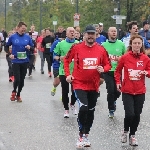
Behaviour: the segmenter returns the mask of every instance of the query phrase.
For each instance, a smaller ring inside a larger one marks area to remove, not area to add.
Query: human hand
[[[75,78],[71,75],[70,75],[66,77],[66,81],[69,83],[71,83],[74,79]]]

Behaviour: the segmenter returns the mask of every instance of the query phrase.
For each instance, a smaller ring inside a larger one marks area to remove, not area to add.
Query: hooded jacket
[[[146,76],[149,77],[150,77],[150,60],[148,56],[143,53],[135,54],[131,51],[128,52],[120,58],[119,62],[114,75],[115,75],[115,78],[116,84],[121,84],[121,77],[123,67],[124,69],[124,78],[122,84],[121,90],[123,93],[134,94],[132,95],[142,94],[146,93],[145,81],[145,75],[140,73],[142,72],[140,71],[147,71],[148,73]]]

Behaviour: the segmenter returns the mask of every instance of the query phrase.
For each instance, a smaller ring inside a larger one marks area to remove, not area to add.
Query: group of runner
[[[123,131],[121,137],[121,142],[126,144],[129,132],[129,145],[136,146],[138,145],[135,133],[139,124],[143,106],[145,99],[145,95],[146,91],[145,86],[145,76],[150,78],[150,60],[148,56],[150,53],[150,44],[148,41],[147,36],[144,37],[139,35],[137,22],[131,21],[128,25],[127,35],[120,40],[117,39],[117,31],[116,27],[109,27],[107,35],[103,30],[103,23],[85,26],[86,27],[82,35],[80,32],[80,27],[69,27],[65,30],[61,25],[58,29],[58,32],[53,35],[49,28],[42,30],[40,35],[35,31],[35,27],[31,25],[31,30],[26,33],[27,25],[23,22],[19,22],[15,32],[9,32],[8,37],[5,44],[6,58],[8,62],[9,70],[9,81],[13,81],[13,90],[10,97],[11,101],[15,101],[22,102],[20,94],[24,85],[24,81],[28,67],[29,71],[28,76],[32,76],[32,69],[35,69],[36,56],[38,52],[41,60],[41,74],[44,74],[44,62],[46,58],[48,69],[48,73],[49,77],[52,77],[52,69],[54,78],[53,87],[51,91],[51,95],[54,96],[56,92],[57,87],[61,82],[62,96],[62,101],[65,109],[64,118],[69,118],[69,108],[74,115],[78,115],[77,120],[79,128],[79,137],[76,146],[79,147],[90,147],[91,144],[88,138],[90,130],[93,124],[95,107],[100,91],[100,86],[105,80],[107,92],[108,112],[108,118],[114,118],[114,114],[116,110],[116,101],[122,93],[122,98],[125,112],[124,125]],[[71,102],[69,102],[69,86],[71,86]],[[77,101],[79,105],[79,111],[78,114],[75,105]],[[145,21],[143,25],[147,25],[149,23]]]

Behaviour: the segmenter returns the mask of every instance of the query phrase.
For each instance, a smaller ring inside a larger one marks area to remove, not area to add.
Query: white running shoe
[[[69,110],[65,110],[64,117],[65,118],[69,118]]]
[[[84,143],[83,142],[84,145],[82,146],[86,147],[90,147],[91,145],[90,141],[88,139],[88,135],[83,135],[83,139]]]
[[[79,137],[76,144],[76,148],[83,148],[84,146],[84,144],[83,137],[79,136]]]
[[[70,105],[72,112],[74,115],[77,115],[77,111],[74,105]]]
[[[124,132],[124,130],[121,136],[121,142],[123,143],[127,143],[127,136],[128,132]]]
[[[129,139],[129,144],[132,146],[138,146],[138,143],[136,137],[135,139],[135,135],[131,135]]]

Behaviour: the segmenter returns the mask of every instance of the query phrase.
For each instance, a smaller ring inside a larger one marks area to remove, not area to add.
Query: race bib
[[[50,48],[51,47],[51,43],[47,43],[46,46],[46,48]]]
[[[118,62],[118,58],[119,56],[109,54],[109,56],[111,63]]]
[[[83,61],[83,69],[96,69],[96,68],[98,65],[98,59],[96,58],[84,58]]]
[[[140,80],[141,78],[141,70],[138,70],[128,69],[129,77],[130,80]]]
[[[20,59],[26,59],[27,57],[26,52],[17,52],[17,58]]]

